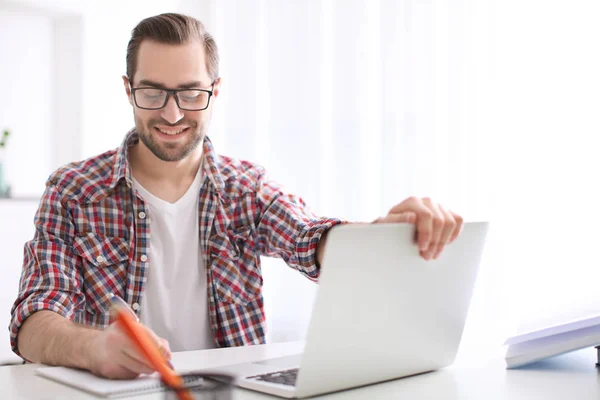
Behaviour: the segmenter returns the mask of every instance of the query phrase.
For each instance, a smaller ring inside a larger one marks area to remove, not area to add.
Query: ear
[[[133,99],[130,88],[131,88],[130,82],[128,78],[124,75],[122,77],[123,80],[126,93],[127,94],[129,103],[133,106]]]
[[[220,77],[216,79],[214,84],[213,95],[214,97],[218,97],[219,93],[220,93],[221,83],[221,77]]]

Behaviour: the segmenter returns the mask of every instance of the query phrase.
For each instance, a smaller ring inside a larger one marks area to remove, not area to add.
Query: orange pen
[[[182,378],[174,371],[169,366],[169,362],[161,353],[155,341],[139,322],[133,317],[130,311],[120,304],[119,300],[112,300],[112,308],[115,313],[116,320],[121,324],[122,328],[127,335],[134,343],[138,349],[146,358],[154,368],[160,375],[163,381],[172,388],[178,388],[182,387],[184,383]],[[176,392],[179,400],[193,400],[192,395],[186,390]],[[115,295],[112,299],[119,299]]]

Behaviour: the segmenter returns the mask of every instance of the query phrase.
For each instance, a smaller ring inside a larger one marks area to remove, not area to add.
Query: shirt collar
[[[139,136],[135,128],[127,133],[122,143],[116,152],[115,160],[110,183],[110,187],[114,189],[123,178],[129,188],[133,186],[132,178],[128,156],[129,156],[129,149],[134,146],[139,142]],[[221,195],[224,187],[223,179],[217,167],[217,156],[214,150],[212,143],[208,137],[205,137],[203,141],[203,153],[204,161],[202,164],[204,171],[209,181],[214,187],[219,195]]]

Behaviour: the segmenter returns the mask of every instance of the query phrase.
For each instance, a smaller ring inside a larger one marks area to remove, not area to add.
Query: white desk
[[[369,399],[433,399],[488,400],[505,399],[516,400],[557,399],[598,400],[600,396],[600,373],[594,366],[596,349],[588,349],[547,360],[526,369],[506,370],[500,354],[485,361],[468,361],[463,356],[452,366],[436,372],[323,396],[317,398],[348,400]],[[91,399],[95,398],[82,392],[34,375],[34,371],[39,365],[0,366],[0,399]],[[175,353],[173,359],[175,367],[187,370],[216,367],[230,363],[252,361],[294,354],[302,349],[303,341],[259,346],[192,352]],[[234,400],[270,399],[274,397],[236,388]],[[131,397],[136,400],[163,399],[162,394]],[[480,360],[486,359],[479,354]]]

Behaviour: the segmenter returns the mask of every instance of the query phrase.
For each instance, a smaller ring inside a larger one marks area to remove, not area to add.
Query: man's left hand
[[[421,256],[427,260],[437,259],[445,246],[455,240],[461,231],[463,222],[462,217],[455,213],[444,208],[427,197],[421,199],[416,197],[411,197],[393,207],[385,217],[378,218],[374,223],[408,223],[415,224],[417,229],[417,241]]]

